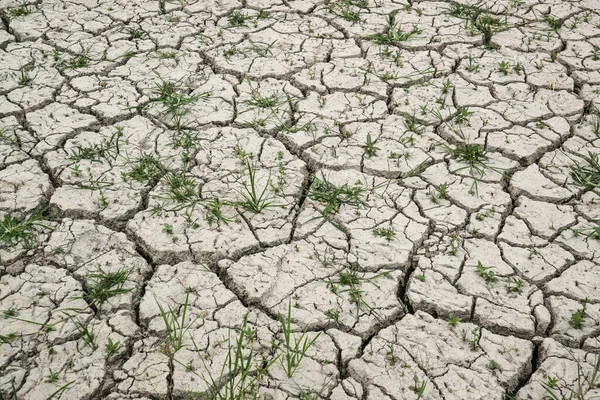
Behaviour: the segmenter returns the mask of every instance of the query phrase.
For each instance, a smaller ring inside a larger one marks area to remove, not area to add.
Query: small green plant
[[[457,111],[454,121],[458,124],[468,123],[470,118],[470,117],[473,113],[469,111],[468,107],[458,106]]]
[[[400,359],[395,353],[395,347],[393,343],[388,343],[388,349],[386,357],[386,359],[389,363],[391,367],[395,365],[400,361]]]
[[[396,234],[395,230],[391,226],[389,227],[381,227],[373,229],[373,235],[379,237],[383,238],[388,241],[392,241],[395,238]]]
[[[320,332],[311,339],[307,335],[307,330],[303,331],[299,338],[294,338],[292,344],[291,319],[291,302],[289,302],[287,316],[280,315],[279,318],[282,330],[284,341],[283,345],[279,347],[281,353],[279,359],[282,367],[288,378],[292,377],[299,366],[309,348],[312,347],[321,334]]]
[[[597,226],[581,228],[573,228],[572,231],[574,237],[578,237],[582,235],[585,236],[586,240],[592,239],[596,240],[600,240],[600,225],[597,225]]]
[[[499,72],[501,72],[505,76],[509,74],[509,69],[510,65],[511,64],[504,60],[500,62],[498,68]]]
[[[249,19],[249,16],[237,10],[234,10],[229,13],[227,17],[229,24],[230,27],[238,27],[245,26],[246,21]]]
[[[461,318],[456,316],[452,313],[449,313],[448,320],[448,324],[453,327],[456,327],[461,320]]]
[[[145,183],[156,182],[167,173],[167,169],[160,161],[157,157],[152,154],[142,154],[142,155],[132,160],[128,160],[128,171],[121,173],[121,176],[124,181],[131,179],[140,182]]]
[[[345,184],[339,187],[330,182],[323,176],[321,179],[315,178],[312,184],[308,197],[312,200],[325,204],[324,216],[328,217],[337,213],[340,209],[342,205],[346,205],[354,207],[359,207],[363,205],[362,195],[364,190],[364,187],[358,185],[352,186]]]
[[[71,59],[62,59],[57,63],[57,67],[62,70],[85,68],[89,67],[91,64],[91,60],[89,56],[89,51],[83,50],[78,54],[74,55]]]
[[[571,318],[569,322],[570,326],[575,329],[582,329],[586,316],[587,316],[586,311],[588,299],[586,298],[582,303],[582,308],[577,310],[571,316]]]
[[[83,297],[89,304],[93,304],[100,312],[102,309],[102,305],[112,297],[131,292],[133,288],[125,288],[123,287],[127,280],[131,270],[122,268],[114,272],[105,273],[101,268],[98,273],[86,275],[87,283],[87,288],[86,293]]]
[[[105,345],[105,352],[109,357],[114,355],[118,353],[122,346],[122,345],[119,341],[115,342],[110,338],[108,338],[108,340],[106,344]]]
[[[8,9],[8,13],[10,17],[15,18],[27,16],[31,14],[36,10],[33,5],[29,5],[25,4],[19,7],[10,8]]]
[[[184,336],[191,326],[196,320],[197,318],[189,322],[186,322],[187,313],[189,302],[190,291],[188,289],[186,296],[181,312],[181,317],[179,317],[169,304],[166,309],[155,299],[158,308],[166,329],[166,336],[165,345],[163,349],[164,354],[171,358],[182,348]]]
[[[157,103],[162,104],[163,108],[161,112],[161,116],[168,116],[174,124],[176,132],[182,131],[182,119],[189,111],[189,105],[201,99],[206,99],[210,96],[210,92],[204,92],[193,95],[188,95],[186,89],[181,85],[179,81],[166,81],[162,80],[156,84],[151,90],[152,96],[149,103]]]
[[[29,72],[33,71],[34,66],[32,63],[22,66],[19,70],[19,79],[18,81],[19,85],[24,86],[28,86],[32,83],[34,78],[30,76]]]
[[[587,374],[584,373],[581,362],[572,355],[577,364],[577,377],[575,381],[569,384],[566,381],[563,388],[559,386],[559,379],[554,377],[548,377],[548,382],[541,384],[546,394],[543,400],[595,400],[597,396],[589,397],[590,392],[596,393],[595,390],[599,385],[600,371],[600,355],[596,355],[596,359],[591,371]]]
[[[416,374],[414,374],[413,379],[413,385],[409,388],[417,395],[416,400],[418,400],[422,398],[425,392],[426,384],[427,383],[425,380],[421,381],[420,380]]]
[[[233,222],[233,219],[227,218],[223,213],[222,208],[227,204],[219,199],[214,198],[204,204],[205,210],[205,217],[207,221],[210,225],[223,223],[228,226],[230,222]]]
[[[51,229],[50,227],[42,223],[46,209],[45,207],[32,212],[28,217],[18,222],[11,214],[6,214],[2,220],[0,220],[0,243],[8,247],[21,243],[26,247],[31,247],[35,241],[36,235],[39,229]]]
[[[165,180],[168,196],[171,201],[181,204],[194,204],[200,200],[198,189],[198,184],[192,177],[186,176],[185,172],[181,171],[182,172],[171,172],[166,175]]]
[[[271,183],[271,176],[270,172],[267,182],[262,190],[257,189],[256,174],[257,168],[255,164],[246,159],[246,166],[248,174],[248,182],[244,182],[242,183],[244,190],[239,192],[243,199],[235,204],[247,211],[257,214],[261,213],[265,210],[271,208],[284,207],[284,205],[275,203],[268,195],[268,189]]]
[[[48,383],[54,383],[58,381],[58,373],[49,368],[49,374],[46,379],[45,382]]]
[[[95,350],[98,348],[96,341],[96,335],[93,328],[89,328],[87,323],[83,322],[78,319],[74,319],[70,314],[69,317],[74,324],[76,328],[80,335],[80,339],[88,346]]]
[[[600,187],[600,167],[599,154],[591,151],[588,151],[588,166],[582,166],[579,162],[575,162],[570,168],[570,175],[576,185],[589,189],[592,189]]]
[[[143,29],[139,28],[128,28],[127,31],[130,37],[130,40],[141,39],[147,38],[148,35]]]
[[[517,277],[508,277],[506,280],[506,289],[508,293],[522,293],[523,291],[523,280]]]
[[[456,170],[458,172],[467,169],[473,181],[470,192],[474,193],[478,192],[478,181],[484,177],[487,169],[499,173],[503,172],[499,168],[492,166],[488,163],[489,159],[486,151],[479,144],[462,143],[453,148],[447,147],[446,152],[458,162],[466,165]]]
[[[468,63],[465,68],[468,72],[472,72],[474,73],[479,72],[480,68],[481,68],[480,65],[479,65],[475,63],[473,58],[472,55],[469,55],[468,59]]]
[[[381,149],[375,146],[372,140],[371,133],[367,134],[366,144],[364,147],[364,151],[365,155],[369,158],[376,155],[377,151]]]
[[[485,266],[483,265],[481,261],[478,261],[477,267],[476,271],[478,275],[484,279],[487,284],[491,284],[496,282],[499,280],[498,279],[495,273],[491,269],[491,267]]]
[[[397,12],[391,12],[387,17],[387,22],[385,30],[383,34],[374,35],[370,38],[377,44],[380,45],[392,45],[409,40],[412,37],[420,34],[424,32],[415,25],[414,24],[410,31],[403,31],[399,23],[396,22],[396,16]]]
[[[420,280],[418,281],[424,282],[426,281],[426,277],[425,274],[417,274],[419,275],[415,275],[415,279]]]
[[[490,360],[489,365],[488,363],[488,368],[493,371],[496,370],[501,370],[501,368],[499,364],[494,360]]]
[[[412,132],[418,135],[422,135],[424,131],[424,127],[418,124],[418,123],[414,115],[412,115],[407,118],[404,119],[404,124],[406,128],[409,132]]]
[[[228,337],[228,352],[220,371],[219,375],[215,377],[210,372],[207,377],[203,374],[196,372],[194,368],[188,368],[189,365],[182,365],[190,372],[202,378],[209,387],[208,393],[206,398],[213,400],[245,400],[255,395],[256,384],[266,375],[268,371],[277,360],[279,356],[276,356],[269,359],[260,359],[255,356],[253,345],[245,352],[245,344],[249,338],[248,318],[249,314],[246,314],[240,327],[238,328],[239,334],[234,343],[231,342],[231,336]],[[192,338],[196,352],[199,354],[203,353]],[[202,359],[202,363],[206,366],[204,359]],[[253,341],[255,337],[253,333],[252,337]]]

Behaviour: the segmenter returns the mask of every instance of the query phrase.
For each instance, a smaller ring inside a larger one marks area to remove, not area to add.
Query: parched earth
[[[600,71],[600,2],[596,0],[411,0],[38,0],[0,0],[0,399],[139,399],[522,400],[600,399]]]

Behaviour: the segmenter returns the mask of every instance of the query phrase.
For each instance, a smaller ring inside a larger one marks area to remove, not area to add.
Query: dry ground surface
[[[470,1],[366,0],[42,0],[30,3],[0,0],[0,399],[199,399],[588,400],[600,398],[600,222],[600,2],[596,0],[494,0]]]

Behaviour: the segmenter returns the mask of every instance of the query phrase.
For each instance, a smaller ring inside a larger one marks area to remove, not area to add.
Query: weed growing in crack
[[[101,312],[103,304],[111,298],[119,295],[131,292],[133,288],[125,288],[123,287],[127,280],[131,271],[132,270],[122,268],[114,272],[107,273],[101,270],[97,273],[87,275],[86,278],[88,282],[86,294],[82,297],[90,304],[93,304]]]
[[[461,320],[461,318],[456,316],[452,313],[449,313],[448,320],[448,324],[452,327],[456,327]]]
[[[571,354],[572,358],[577,362],[577,377],[575,381],[568,383],[564,380],[562,384],[559,379],[554,377],[548,377],[548,382],[540,384],[546,393],[544,400],[594,400],[598,396],[588,397],[589,393],[599,386],[600,372],[600,355],[596,355],[595,363],[591,371],[587,374],[584,373],[581,361],[577,359]]]
[[[481,67],[473,61],[473,59],[472,55],[469,55],[468,59],[468,63],[465,68],[466,68],[467,71],[476,73],[477,71],[478,73]]]
[[[391,226],[389,227],[384,227],[374,228],[372,232],[374,236],[383,238],[388,241],[392,241],[395,238],[396,234],[395,230]]]
[[[83,50],[78,54],[74,55],[71,59],[60,59],[57,64],[58,69],[63,70],[67,70],[85,68],[89,67],[91,64],[91,60],[89,56],[89,50]]]
[[[115,342],[110,338],[108,338],[108,340],[106,344],[105,345],[105,352],[109,357],[117,354],[120,350],[122,346],[122,345],[119,341]]]
[[[91,146],[83,146],[77,145],[74,150],[72,150],[69,156],[69,160],[75,161],[88,160],[96,162],[100,161],[103,158],[107,159],[110,157],[114,159],[119,153],[119,140],[123,135],[123,127],[117,127],[116,130],[109,139],[103,139],[100,144],[94,144]]]
[[[240,27],[245,26],[246,21],[249,19],[249,15],[245,14],[238,10],[232,10],[227,16],[228,22],[230,27]]]
[[[324,216],[329,217],[338,213],[342,205],[346,205],[354,207],[360,207],[364,204],[362,198],[364,190],[363,186],[350,186],[346,184],[339,187],[330,182],[323,176],[321,179],[315,178],[310,190],[308,197],[312,200],[325,204],[325,208],[323,212]]]
[[[2,220],[0,220],[0,243],[8,247],[14,246],[19,243],[23,243],[26,248],[30,248],[34,243],[37,234],[40,229],[52,229],[41,222],[44,218],[44,213],[46,212],[46,208],[41,208],[34,211],[26,218],[18,222],[11,214],[6,214]]]
[[[381,149],[378,149],[380,148],[375,146],[370,133],[367,136],[366,143],[364,147],[364,154],[369,158],[376,155],[377,151]]]
[[[54,383],[58,381],[58,373],[49,368],[49,373],[44,382],[49,383]]]
[[[517,277],[508,277],[506,280],[506,289],[507,293],[522,293],[523,291],[523,280]]]
[[[143,183],[156,182],[162,178],[167,173],[167,169],[154,154],[143,154],[142,155],[132,160],[127,160],[129,170],[126,172],[121,172],[121,176],[124,181],[131,179]]]
[[[499,14],[493,14],[488,10],[484,9],[484,4],[481,0],[473,4],[452,4],[448,11],[448,15],[465,20],[465,24],[467,29],[479,31],[483,37],[483,44],[488,48],[491,44],[492,35],[507,28],[508,24],[506,14],[503,19],[499,17]]]
[[[89,328],[87,323],[73,317],[73,316],[67,315],[71,320],[75,326],[77,330],[80,335],[80,339],[84,342],[84,344],[95,350],[98,348],[96,341],[96,335],[93,328]]]
[[[595,226],[583,228],[575,228],[571,229],[572,232],[574,237],[578,237],[582,235],[588,240],[591,239],[600,240],[600,225]]]
[[[582,308],[574,312],[571,316],[571,318],[569,322],[570,326],[575,329],[582,329],[583,325],[584,322],[587,315],[586,312],[588,299],[586,298],[582,303]]]
[[[165,178],[167,189],[169,199],[174,202],[180,204],[194,205],[196,203],[200,200],[198,189],[198,184],[192,177],[186,176],[185,172],[181,171],[176,172],[170,172]]]
[[[588,166],[583,166],[578,162],[576,160],[570,168],[570,175],[576,185],[588,189],[592,189],[600,187],[600,165],[599,154],[589,151],[588,154],[589,157],[587,161],[588,162]]]
[[[483,265],[481,261],[478,261],[477,267],[476,271],[478,275],[484,279],[487,284],[491,284],[496,282],[499,280],[498,279],[495,273],[491,269],[491,267],[485,266]]]
[[[417,395],[416,400],[420,400],[423,396],[425,392],[426,385],[427,381],[420,381],[420,380],[416,374],[413,377],[413,381],[414,383],[409,388]]]
[[[329,280],[328,285],[331,291],[339,295],[347,292],[349,298],[349,302],[356,305],[356,318],[358,319],[360,311],[363,310],[374,315],[378,318],[381,318],[380,314],[370,305],[363,298],[364,291],[362,288],[362,283],[367,282],[372,284],[377,287],[379,286],[374,281],[379,278],[389,276],[389,272],[384,272],[375,275],[369,278],[365,278],[364,276],[359,276],[357,266],[356,264],[350,264],[346,269],[338,273],[338,280],[336,281]]]
[[[228,225],[235,220],[225,217],[222,208],[228,204],[215,198],[208,201],[204,204],[205,210],[205,217],[207,222],[211,225],[216,224],[218,225],[222,223]]]
[[[403,31],[399,23],[396,22],[396,12],[391,12],[387,17],[387,21],[385,30],[383,34],[374,35],[370,38],[377,44],[380,45],[392,45],[409,40],[412,37],[420,34],[424,32],[415,25],[414,24],[410,31]]]
[[[151,91],[153,97],[150,99],[150,103],[157,103],[162,104],[163,108],[161,115],[169,117],[174,124],[176,132],[180,132],[182,128],[182,119],[189,111],[189,105],[201,99],[206,99],[210,96],[211,92],[204,92],[193,95],[188,95],[185,88],[178,82],[160,80]]]
[[[148,36],[147,32],[140,28],[129,28],[125,31],[128,33],[129,37],[130,40],[143,39],[147,38]]]
[[[294,374],[299,366],[309,348],[312,347],[321,334],[321,331],[311,339],[307,336],[307,330],[305,329],[299,338],[292,338],[291,325],[291,301],[288,305],[288,309],[287,316],[280,315],[279,318],[284,340],[283,344],[277,347],[280,351],[279,360],[282,367],[288,378],[291,378]]]
[[[242,323],[238,329],[239,334],[233,345],[231,341],[231,336],[228,337],[228,352],[218,376],[214,376],[208,371],[208,376],[197,372],[193,369],[188,371],[198,376],[209,386],[208,397],[213,400],[244,400],[250,398],[256,398],[256,385],[267,373],[272,366],[277,361],[278,356],[272,358],[267,360],[261,358],[257,358],[254,352],[254,347],[250,346],[249,350],[245,349],[245,343],[250,339],[252,343],[256,338],[254,334],[249,338],[248,333],[251,329],[248,326],[248,314],[246,314]],[[199,354],[203,353],[192,338],[195,350]],[[201,359],[206,370],[210,371],[206,365],[204,359]],[[187,370],[188,366],[183,365]]]
[[[190,292],[189,289],[186,294],[185,302],[182,307],[181,316],[180,318],[174,309],[173,310],[169,304],[166,308],[161,305],[155,297],[156,303],[165,326],[166,332],[165,344],[163,348],[164,354],[171,358],[173,358],[176,352],[182,348],[184,336],[197,319],[188,322],[186,321]]]
[[[9,17],[14,18],[22,17],[27,16],[35,12],[36,8],[32,5],[24,4],[23,6],[10,8],[8,9],[8,13]]]
[[[424,130],[424,127],[417,123],[416,116],[412,115],[407,118],[404,119],[404,124],[407,130],[416,134],[419,135],[423,134]]]
[[[468,169],[469,174],[473,181],[470,191],[472,193],[478,193],[478,181],[484,177],[487,169],[498,173],[502,173],[500,168],[491,166],[488,164],[489,158],[486,151],[479,144],[461,143],[454,148],[446,147],[446,152],[459,163],[467,164],[465,166],[458,169],[455,171],[457,172]]]
[[[244,190],[239,192],[243,199],[233,204],[242,208],[247,211],[257,214],[261,213],[265,210],[271,208],[285,207],[286,206],[274,202],[267,194],[271,181],[271,176],[270,172],[266,183],[262,190],[258,189],[256,174],[257,168],[255,164],[246,159],[246,166],[248,174],[248,182],[242,182]]]

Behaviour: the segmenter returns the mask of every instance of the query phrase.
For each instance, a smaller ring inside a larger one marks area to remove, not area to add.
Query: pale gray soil
[[[364,400],[523,400],[600,399],[600,388],[593,372],[600,348],[600,127],[600,4],[598,0],[484,0],[480,1],[358,0],[42,0],[25,4],[16,0],[0,0],[0,399],[217,399],[232,398]],[[295,371],[288,373],[281,319],[285,320],[291,307],[292,338],[316,339]],[[227,375],[244,319],[248,318],[238,355],[248,362],[249,378]]]

